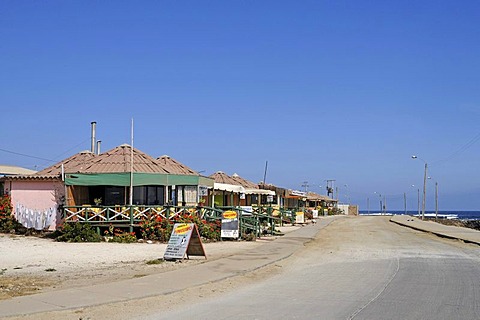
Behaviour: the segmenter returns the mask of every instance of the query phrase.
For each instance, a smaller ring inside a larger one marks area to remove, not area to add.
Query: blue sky
[[[0,163],[42,169],[53,162],[17,155],[12,152],[58,161],[90,147],[90,121],[97,121],[97,135],[104,151],[130,141],[130,123],[133,116],[135,124],[135,147],[155,157],[167,154],[195,169],[210,174],[219,170],[257,182],[263,180],[264,166],[268,159],[267,183],[297,189],[307,180],[310,190],[324,194],[325,179],[335,179],[341,201],[352,201],[365,210],[369,197],[371,210],[378,208],[378,193],[387,196],[388,209],[403,209],[403,192],[407,193],[408,209],[417,209],[417,188],[423,184],[423,162],[411,160],[414,153],[429,163],[431,179],[427,186],[427,210],[434,208],[434,181],[438,182],[440,210],[480,210],[480,172],[477,168],[480,158],[479,127],[480,113],[480,3],[475,1],[1,1],[0,6],[0,88],[1,128]]]

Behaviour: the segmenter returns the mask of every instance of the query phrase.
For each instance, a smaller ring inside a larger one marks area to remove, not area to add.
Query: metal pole
[[[426,184],[427,176],[428,166],[426,162],[425,161],[424,178],[423,193],[422,210],[422,220],[424,220],[425,211],[426,197]]]
[[[436,182],[435,185],[435,218],[437,221],[438,213],[438,182]]]
[[[418,187],[417,190],[417,197],[418,205],[417,203],[418,212],[418,216],[420,219],[420,191]]]
[[[129,205],[132,206],[133,204],[133,178],[134,162],[133,158],[134,158],[133,146],[134,142],[134,121],[132,117],[131,122],[131,153],[130,175],[130,190]]]
[[[92,122],[91,123],[91,151],[94,155],[95,153],[95,149],[96,131],[96,122],[94,121]]]

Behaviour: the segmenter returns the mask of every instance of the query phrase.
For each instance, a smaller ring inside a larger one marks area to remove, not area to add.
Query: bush
[[[134,232],[125,232],[119,229],[114,229],[113,234],[113,235],[110,241],[112,242],[121,243],[134,243],[138,241]]]
[[[3,195],[5,196],[0,197],[0,232],[9,232],[16,231],[20,229],[24,229],[22,225],[17,222],[12,212],[11,198],[7,195]]]
[[[144,219],[140,224],[140,232],[143,239],[150,240],[154,240],[162,242],[168,242],[171,232],[173,228],[173,224],[169,220],[159,216],[157,217],[148,219]]]
[[[217,220],[210,222],[201,219],[194,215],[185,214],[176,216],[173,220],[166,219],[160,216],[152,217],[143,220],[140,225],[140,232],[143,239],[150,240],[154,240],[162,242],[168,242],[174,225],[176,223],[195,223],[197,226],[201,237],[207,240],[211,240],[215,241],[220,240],[221,230],[221,221]]]
[[[344,215],[344,211],[343,210],[336,207],[332,207],[334,208],[329,208],[328,215]]]
[[[66,223],[56,231],[56,241],[65,242],[100,242],[102,239],[102,237],[96,233],[96,231],[88,224],[76,222],[74,223]]]

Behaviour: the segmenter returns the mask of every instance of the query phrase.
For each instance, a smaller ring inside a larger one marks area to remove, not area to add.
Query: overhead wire
[[[0,147],[0,151],[29,158],[41,160],[46,161],[39,166],[42,167],[47,163],[53,163],[57,162],[59,158],[74,149],[91,139],[87,139],[83,141],[74,146],[60,154],[54,157],[54,159],[49,159],[41,157],[39,157],[23,153],[13,151],[1,148]]]
[[[445,158],[433,162],[429,165],[436,165],[444,163],[451,160],[467,150],[480,140],[480,133],[479,133],[475,136],[465,144],[455,151]]]
[[[38,157],[21,153],[8,150],[0,148],[0,151],[8,153],[22,156],[30,158],[42,160],[50,162],[55,162],[55,160],[48,159],[40,157]]]

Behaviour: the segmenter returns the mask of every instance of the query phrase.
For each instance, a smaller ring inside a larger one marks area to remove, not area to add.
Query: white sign
[[[187,257],[192,256],[206,256],[200,237],[197,227],[194,223],[176,223],[173,228],[166,250],[164,254],[164,259],[167,260],[183,259],[187,254]]]
[[[222,214],[221,233],[221,237],[224,238],[239,238],[239,221],[237,212],[233,211],[226,211]]]

